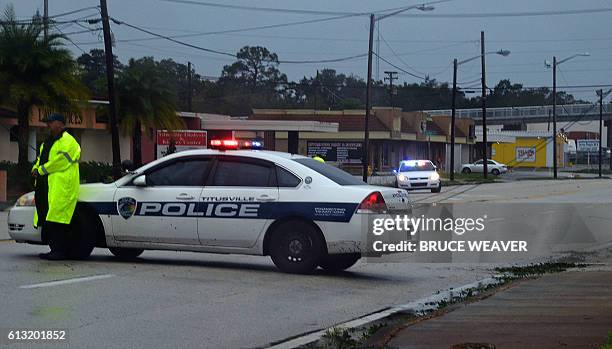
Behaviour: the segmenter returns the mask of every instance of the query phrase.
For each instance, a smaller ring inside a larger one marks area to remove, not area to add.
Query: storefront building
[[[82,147],[81,162],[93,161],[107,163],[112,163],[111,138],[108,129],[108,123],[96,114],[96,108],[109,104],[105,101],[89,101],[83,104],[79,112],[66,115],[66,127]],[[17,127],[18,123],[14,114],[5,111],[0,120],[0,161],[17,162],[18,158]],[[44,121],[45,117],[54,111],[37,107],[33,107],[30,116],[29,142],[28,161],[35,161],[38,146],[48,137],[47,125]],[[131,140],[129,136],[120,135],[121,159],[131,158]]]
[[[487,136],[488,141],[491,142],[491,152],[490,157],[494,160],[515,168],[553,168],[553,137],[552,132],[544,131],[488,131]],[[559,167],[564,167],[567,163],[564,148],[566,142],[564,136],[558,135],[556,138],[558,151],[557,156],[557,162]],[[478,132],[478,139],[481,140],[481,132]]]
[[[406,159],[429,159],[443,169],[448,167],[450,150],[450,116],[431,116],[423,112],[404,112],[399,108],[374,107],[369,122],[369,154],[370,166],[374,172],[388,172],[397,167],[400,161]],[[365,110],[345,110],[339,111],[280,109],[254,109],[248,120],[291,120],[329,122],[339,124],[338,133],[300,132],[297,153],[310,156],[321,155],[328,162],[355,173],[361,171],[361,162],[365,123]],[[474,120],[462,119],[457,121],[456,130],[456,154],[462,154],[465,161],[469,160],[470,149],[474,143]],[[288,132],[276,132],[274,136],[275,140],[275,150],[288,151],[290,138]],[[461,158],[457,156],[457,167]]]

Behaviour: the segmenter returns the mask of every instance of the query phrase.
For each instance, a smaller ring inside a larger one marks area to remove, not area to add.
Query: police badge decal
[[[137,203],[136,199],[129,197],[122,197],[124,198],[120,198],[117,202],[117,210],[120,215],[126,220],[133,216],[136,210],[137,204]]]

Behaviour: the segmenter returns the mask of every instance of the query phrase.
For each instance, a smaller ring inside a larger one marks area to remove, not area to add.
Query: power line
[[[24,25],[36,23],[42,23],[42,19],[33,19],[29,20],[24,20],[4,21],[0,21],[0,24],[13,24]],[[50,21],[50,23],[55,24],[79,23],[88,23],[92,24],[91,20],[85,19],[77,19],[73,20],[55,21]]]
[[[498,17],[519,17],[542,16],[565,15],[572,15],[598,13],[612,12],[612,8],[595,8],[593,9],[580,9],[568,10],[546,11],[534,11],[514,12],[502,13],[504,12],[492,13],[466,13],[444,14],[430,14],[426,15],[404,14],[398,14],[397,17],[408,17],[412,18],[416,17],[421,18],[483,18],[487,17],[491,18]]]
[[[612,12],[612,8],[596,8],[592,9],[557,10],[551,11],[534,11],[486,13],[466,13],[419,15],[413,14],[394,14],[395,17],[441,18],[471,18],[494,17],[518,17],[539,16],[562,15],[570,15],[585,14],[607,12]],[[280,8],[261,7],[232,5],[188,0],[161,0],[166,2],[181,3],[211,7],[224,8],[229,9],[268,12],[301,14],[316,15],[337,15],[341,14],[346,15],[363,15],[373,13],[379,13],[393,11],[398,11],[406,7],[384,10],[363,12],[359,13],[355,12],[349,12],[327,11]]]
[[[89,6],[91,7],[87,7],[71,11],[54,15],[48,17],[51,18],[55,18],[64,16],[72,14],[90,10],[94,9],[99,10],[99,6]]]
[[[64,36],[75,35],[94,32],[102,30],[102,28],[90,28],[92,29],[87,29],[78,31],[63,33],[62,33]],[[59,28],[55,27],[57,28],[59,32]]]
[[[171,37],[156,33],[140,27],[130,24],[126,22],[120,21],[114,18],[110,18],[113,22],[119,25],[125,25],[136,30],[179,44],[185,46],[203,51],[232,57],[236,57],[236,55],[231,53],[203,47],[177,40]],[[366,54],[362,54],[330,59],[314,60],[279,60],[278,63],[281,64],[301,64],[324,63],[329,63],[345,61],[363,57],[367,56],[367,52]]]
[[[235,57],[235,54],[230,53],[216,50],[202,47],[200,46],[194,45],[181,41],[175,39],[171,37],[155,33],[150,31],[128,23],[126,22],[120,21],[116,19],[111,17],[110,19],[116,24],[120,25],[124,25],[136,30],[146,33],[150,35],[170,41],[178,44],[199,50],[212,53],[234,57]]]
[[[223,4],[206,2],[195,1],[185,0],[160,0],[166,2],[187,4],[219,8],[239,10],[244,10],[264,12],[283,13],[318,15],[364,15],[364,13],[347,12],[331,11],[309,10],[296,9],[278,8],[264,7],[244,6]],[[370,13],[366,12],[365,14]]]
[[[174,3],[179,3],[211,7],[238,10],[243,10],[263,12],[300,14],[313,15],[334,15],[365,16],[373,13],[376,14],[381,14],[386,12],[404,10],[406,6],[381,10],[356,12],[334,11],[309,10],[303,9],[297,9],[264,7],[246,6],[223,4],[199,1],[187,0],[160,0],[162,1]],[[430,2],[432,3],[451,1],[449,0],[442,0],[440,1]],[[415,7],[414,5],[409,7]]]
[[[421,72],[407,64],[395,51],[391,46],[380,32],[379,33],[380,37],[396,58],[408,68],[414,71],[418,74],[426,75],[422,72]]]
[[[304,64],[325,63],[329,63],[345,61],[365,57],[369,54],[365,53],[364,54],[360,54],[351,56],[332,59],[314,60],[303,60],[301,61],[297,60],[291,61],[293,60],[279,60],[278,62],[282,64],[282,63],[289,64]]]
[[[68,36],[64,35],[62,31],[55,25],[54,24],[55,29],[67,40],[71,43],[78,49],[83,53],[87,53],[82,48],[71,39]]]
[[[330,21],[352,17],[355,17],[355,15],[341,15],[343,16],[338,16],[319,19],[291,22],[244,28],[232,29],[216,31],[193,33],[189,34],[171,35],[165,37],[174,39],[212,35],[234,33],[248,31],[269,29],[292,26]],[[156,40],[156,38],[135,38],[131,39],[116,40],[122,42],[147,41],[152,40]]]
[[[404,69],[390,62],[381,56],[373,52],[373,54],[379,58],[384,62],[388,64],[406,74],[422,80],[425,80],[426,78],[412,73],[407,71]]]

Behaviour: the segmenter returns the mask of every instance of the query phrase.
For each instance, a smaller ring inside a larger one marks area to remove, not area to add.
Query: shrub
[[[108,182],[112,181],[112,165],[105,163],[93,161],[87,162],[80,162],[80,178],[82,183]]]

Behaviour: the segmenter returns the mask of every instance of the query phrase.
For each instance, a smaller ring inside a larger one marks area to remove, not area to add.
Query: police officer
[[[41,227],[50,247],[51,252],[38,255],[40,258],[50,260],[60,260],[68,258],[69,226],[76,206],[80,183],[78,162],[80,158],[81,149],[75,138],[65,130],[65,116],[58,114],[52,114],[45,120],[50,131],[48,138],[41,144],[38,156],[31,172],[35,180],[35,199],[36,209],[34,217],[34,227]]]

